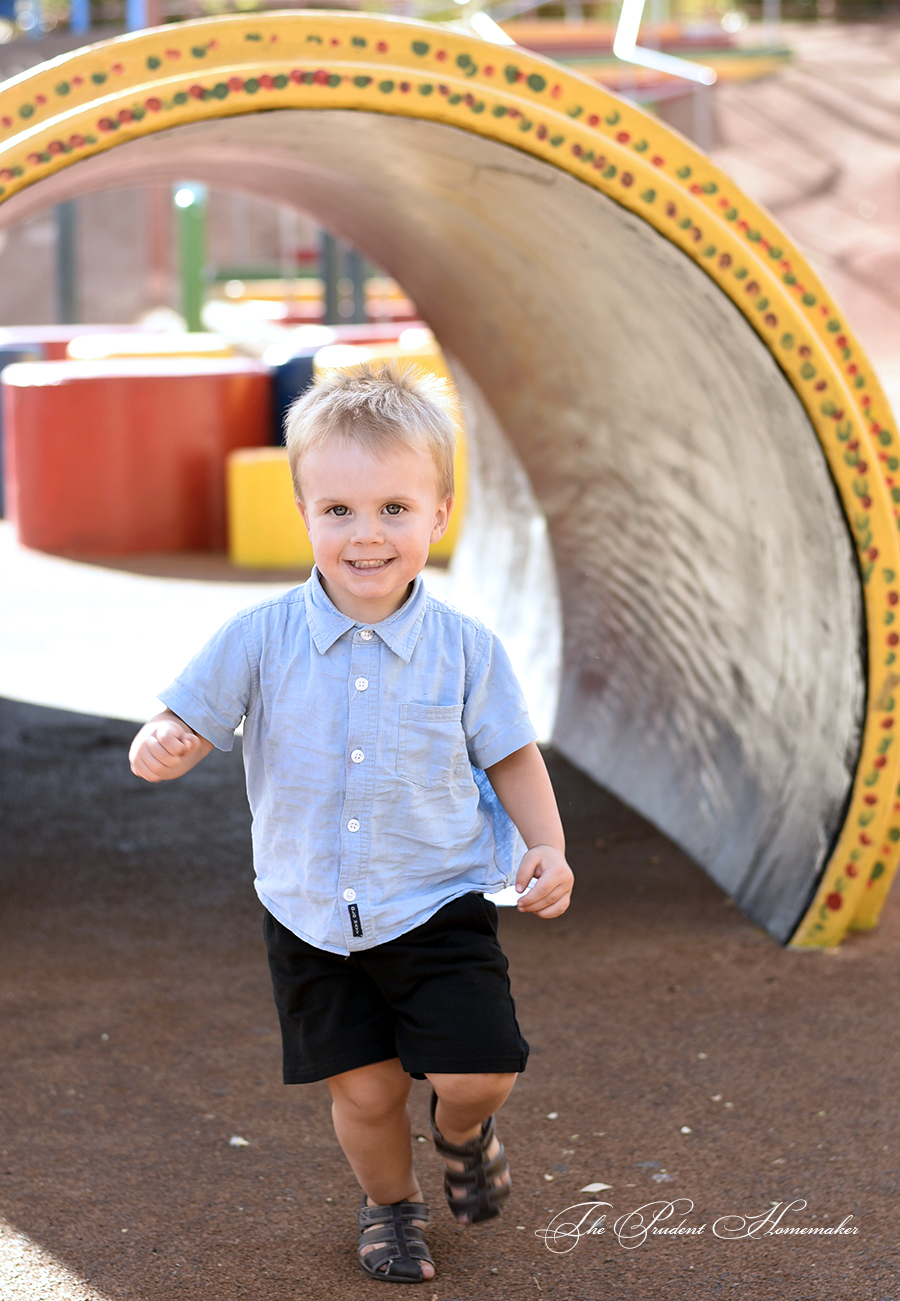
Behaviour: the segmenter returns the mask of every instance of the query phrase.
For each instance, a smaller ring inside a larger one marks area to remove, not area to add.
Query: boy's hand
[[[136,735],[129,752],[130,767],[134,774],[150,782],[172,780],[186,773],[208,754],[213,747],[211,743],[198,735],[169,710],[146,723]]]
[[[530,849],[523,857],[517,873],[515,887],[518,892],[523,893],[533,877],[536,883],[530,891],[518,899],[518,911],[535,913],[546,920],[562,915],[568,908],[575,877],[560,849],[547,845],[539,845]]]

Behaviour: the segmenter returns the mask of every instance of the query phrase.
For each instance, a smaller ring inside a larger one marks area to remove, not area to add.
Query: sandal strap
[[[494,1179],[509,1168],[505,1158],[470,1171],[445,1171],[444,1187],[449,1207],[456,1218],[466,1214],[472,1223],[496,1217],[510,1196],[510,1185],[506,1183],[495,1184]],[[464,1196],[457,1195],[462,1189]]]
[[[481,1134],[461,1145],[454,1144],[445,1139],[435,1125],[437,1094],[432,1092],[430,1123],[436,1149],[440,1154],[462,1162],[463,1170],[444,1169],[444,1190],[448,1206],[456,1219],[467,1217],[472,1224],[498,1216],[510,1195],[510,1183],[495,1183],[498,1177],[508,1172],[509,1166],[502,1143],[494,1157],[488,1160],[486,1153],[495,1137],[495,1120],[493,1114],[483,1124]],[[452,1195],[461,1190],[464,1196]]]
[[[365,1196],[358,1214],[359,1234],[358,1255],[360,1266],[370,1276],[383,1281],[400,1282],[423,1282],[421,1262],[434,1263],[424,1238],[423,1231],[413,1220],[429,1220],[429,1207],[423,1203],[414,1203],[407,1200],[384,1206],[366,1206]],[[374,1243],[379,1244],[363,1254],[363,1248]]]
[[[424,1203],[415,1203],[405,1200],[394,1204],[369,1206],[364,1202],[358,1213],[358,1221],[360,1229],[378,1224],[396,1222],[398,1219],[404,1221],[420,1220],[429,1221],[430,1213],[428,1205]]]

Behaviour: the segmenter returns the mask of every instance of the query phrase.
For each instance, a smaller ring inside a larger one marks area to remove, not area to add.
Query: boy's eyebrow
[[[313,505],[322,505],[347,504],[347,499],[339,496],[323,496],[310,499]],[[390,495],[383,498],[383,504],[413,502],[416,498],[415,493],[407,494],[403,493]]]

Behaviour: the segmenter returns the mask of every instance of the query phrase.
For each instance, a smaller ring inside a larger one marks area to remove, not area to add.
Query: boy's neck
[[[372,599],[356,598],[342,591],[335,591],[320,573],[319,581],[326,595],[339,612],[357,622],[374,625],[387,619],[404,605],[412,593],[415,581],[410,582],[400,593],[392,593],[385,597]]]

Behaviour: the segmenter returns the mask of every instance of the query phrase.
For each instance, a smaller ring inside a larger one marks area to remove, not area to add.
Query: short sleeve
[[[502,643],[484,627],[473,657],[473,667],[467,685],[462,721],[470,760],[476,768],[486,769],[535,740],[537,735],[529,717],[523,693]]]
[[[245,641],[241,616],[236,616],[217,631],[172,683],[159,693],[158,698],[196,732],[221,750],[230,751],[233,747],[234,733],[249,709],[255,675]]]

